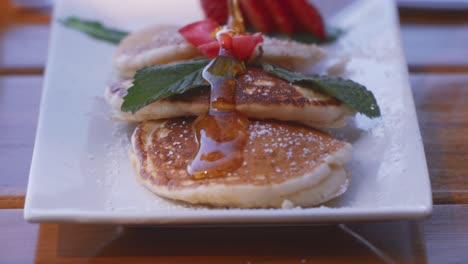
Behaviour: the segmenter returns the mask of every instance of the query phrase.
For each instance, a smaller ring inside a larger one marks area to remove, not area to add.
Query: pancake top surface
[[[248,104],[252,103],[268,105],[275,104],[291,104],[295,106],[304,106],[308,104],[340,105],[340,102],[335,99],[329,97],[313,91],[311,89],[302,87],[298,85],[294,85],[282,79],[272,76],[263,70],[258,68],[249,68],[246,72],[238,77],[238,89],[236,89],[236,104]]]
[[[324,158],[336,152],[348,143],[336,139],[324,133],[300,125],[271,121],[261,121],[251,120],[248,130],[249,138],[244,150],[244,163],[240,168],[224,177],[195,180],[187,173],[187,167],[197,152],[197,145],[195,135],[192,128],[195,118],[178,118],[162,122],[156,121],[148,121],[140,124],[137,128],[134,135],[134,149],[141,162],[141,174],[144,179],[150,178],[153,185],[164,185],[170,188],[178,189],[183,188],[191,188],[201,185],[213,184],[234,185],[244,184],[257,185],[270,185],[299,177],[312,171],[323,162]]]
[[[179,27],[172,25],[157,25],[159,26],[150,27],[132,34],[123,39],[124,40],[120,43],[116,52],[116,56],[124,55],[133,56],[140,54],[154,48],[158,48],[169,47],[177,45],[187,44],[186,40],[178,32]]]
[[[335,99],[314,91],[308,88],[301,87],[300,85],[294,85],[286,81],[270,75],[262,69],[256,68],[248,68],[245,74],[240,74],[237,78],[238,84],[236,90],[236,105],[243,105],[253,104],[264,105],[282,105],[286,104],[298,107],[303,107],[308,105],[323,106],[338,106],[343,105]],[[210,95],[210,87],[202,87],[190,90],[182,94],[177,94],[165,99],[159,100],[168,102],[201,103],[208,104]],[[111,87],[111,91],[120,97],[124,97],[129,86],[129,80],[116,84]]]

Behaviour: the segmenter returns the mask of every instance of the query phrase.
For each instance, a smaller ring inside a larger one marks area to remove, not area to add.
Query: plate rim
[[[414,101],[413,95],[409,81],[408,71],[403,72],[404,82],[408,84],[409,96],[405,101],[409,103],[408,108],[414,116],[415,127],[420,140],[417,141],[421,162],[424,162],[423,170],[425,183],[424,201],[428,203],[402,207],[356,208],[349,207],[329,208],[325,211],[313,212],[314,208],[310,208],[298,210],[292,209],[247,209],[256,211],[256,214],[245,214],[246,209],[230,209],[230,215],[223,214],[224,210],[220,209],[198,210],[198,212],[209,212],[196,215],[191,211],[182,211],[160,212],[156,215],[146,211],[132,212],[120,211],[116,212],[108,211],[86,211],[55,209],[39,209],[31,207],[32,191],[32,175],[37,163],[37,149],[40,144],[38,135],[42,129],[43,120],[44,104],[51,75],[47,69],[52,63],[53,52],[48,53],[43,89],[41,95],[37,129],[27,188],[24,211],[25,220],[32,223],[53,222],[100,223],[143,224],[168,225],[203,224],[270,223],[279,223],[283,221],[292,224],[314,223],[312,224],[343,222],[397,220],[413,220],[427,218],[432,214],[433,207],[431,186],[427,163]],[[49,50],[53,49],[57,42],[56,23],[52,23],[50,39]],[[401,36],[401,30],[397,26],[398,36],[398,48],[402,51]],[[59,8],[53,10],[52,21],[56,21]],[[393,4],[393,16],[396,17],[396,6],[394,0],[387,0]],[[404,55],[400,58],[406,63],[406,59]],[[57,1],[56,5],[60,5],[64,1]]]

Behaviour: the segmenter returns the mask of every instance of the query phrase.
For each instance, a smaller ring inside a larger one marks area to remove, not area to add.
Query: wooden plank
[[[4,256],[8,263],[25,263],[26,255],[35,254],[35,263],[206,263],[315,263],[316,261],[330,263],[375,263],[383,260],[368,247],[336,225],[331,226],[293,227],[252,227],[150,228],[129,228],[108,225],[44,224],[40,226],[38,236],[36,230],[31,228],[21,231],[21,227],[28,225],[23,222],[20,210],[0,210],[0,234],[3,240],[16,242],[6,248],[0,246],[0,255]],[[378,249],[383,258],[391,259],[399,263],[418,263],[425,260],[421,226],[415,223],[396,222],[398,223],[378,223],[345,225],[350,229],[364,237]],[[29,250],[31,241],[37,241],[35,253]],[[7,230],[20,230],[14,233]],[[385,240],[381,239],[383,235],[387,236]]]
[[[464,24],[468,23],[468,9],[432,9],[416,8],[400,7],[398,8],[401,24],[412,24],[427,25],[442,24],[449,25],[460,24]]]
[[[468,183],[466,179],[468,168],[468,103],[468,75],[412,75],[411,80],[421,131],[423,138],[433,191],[434,203],[468,203]]]
[[[48,44],[49,32],[50,15],[35,9],[26,8],[14,6],[10,0],[0,0],[0,75],[15,73],[15,69],[21,72],[41,72],[45,64]]]
[[[383,258],[394,263],[463,263],[466,259],[466,246],[468,242],[468,205],[435,205],[433,217],[422,224],[414,222],[357,223],[345,225],[346,230],[336,225],[324,226],[274,227],[235,227],[161,228],[127,227],[107,225],[47,224],[38,226],[25,223],[22,219],[22,210],[0,210],[0,236],[5,243],[0,243],[0,253],[3,263],[79,263],[384,263]],[[349,229],[366,240],[373,246],[372,250],[350,234]]]
[[[403,24],[401,28],[402,30],[402,40],[407,62],[412,67],[416,67],[424,69],[423,66],[431,66],[428,68],[434,68],[442,66],[458,66],[465,70],[468,65],[468,51],[466,48],[468,45],[468,24],[440,25]]]
[[[468,10],[440,10],[400,8],[399,11],[401,25],[403,45],[410,71],[415,72],[461,72],[468,73],[468,61],[464,58],[468,58],[468,52],[465,47],[468,45]]]
[[[432,219],[426,223],[425,228],[426,251],[428,254],[429,263],[466,263],[468,258],[467,246],[468,244],[468,205],[448,205],[444,206],[436,206],[434,212]]]
[[[30,8],[26,7],[14,6],[12,8],[13,15],[12,19],[14,24],[42,24],[47,25],[50,23],[51,19],[50,14],[51,8],[43,9]]]
[[[439,73],[450,74],[457,74],[464,73],[464,74],[468,73],[468,64],[466,65],[408,65],[408,68],[409,72],[414,74],[419,73],[426,73],[435,74]]]
[[[19,77],[0,77],[0,175],[0,208],[5,207],[22,207],[24,200],[24,196],[26,188],[36,129],[37,119],[42,83],[42,77],[38,76],[23,76]]]
[[[50,23],[50,9],[42,9],[23,7],[14,4],[14,0],[0,0],[0,27],[5,25],[22,23],[35,24],[46,24]]]
[[[44,69],[42,68],[0,68],[0,76],[3,75],[41,75],[44,73]]]
[[[5,68],[10,69],[17,69],[21,71],[25,69],[30,69],[36,71],[41,71],[45,64],[47,55],[49,32],[49,26],[40,24],[16,24],[0,29],[0,68]]]
[[[34,262],[35,254],[35,249],[37,244],[38,232],[38,225],[27,224],[23,219],[22,214],[22,210],[13,209],[9,210],[3,209],[0,212],[0,263],[11,264],[18,264],[23,263],[25,264]]]

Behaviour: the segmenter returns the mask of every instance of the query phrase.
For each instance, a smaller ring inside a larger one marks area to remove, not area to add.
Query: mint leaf
[[[107,41],[113,43],[118,44],[123,38],[129,34],[128,32],[118,30],[105,27],[100,22],[83,20],[79,18],[75,17],[69,17],[69,18],[59,21],[64,25],[82,32],[94,38]]]
[[[181,94],[193,88],[209,85],[202,77],[202,72],[204,68],[209,62],[209,60],[201,59],[176,64],[160,65],[145,67],[137,71],[134,77],[133,85],[129,88],[128,93],[124,98],[121,110],[125,112],[130,112],[134,113],[148,104],[160,99],[163,99],[175,94]]]
[[[293,83],[301,84],[307,87],[335,98],[359,112],[370,118],[379,117],[381,114],[380,109],[372,92],[368,90],[362,85],[353,81],[331,76],[306,76],[300,73],[295,72],[270,64],[261,64],[261,67],[270,74],[277,77]]]
[[[331,27],[327,27],[326,30],[326,38],[322,39],[310,33],[293,33],[289,38],[298,42],[304,43],[307,44],[326,44],[335,42],[344,32],[344,31],[338,28]]]

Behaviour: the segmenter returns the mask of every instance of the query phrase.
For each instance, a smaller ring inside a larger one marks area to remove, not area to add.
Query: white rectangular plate
[[[394,2],[390,0],[317,1],[321,9],[337,15],[327,17],[329,22],[346,30],[346,34],[330,49],[330,57],[349,56],[347,77],[364,84],[375,93],[382,111],[382,118],[372,120],[358,115],[347,128],[332,133],[353,143],[354,155],[351,163],[352,179],[349,190],[339,199],[318,208],[268,209],[211,209],[181,205],[157,197],[138,184],[127,156],[132,125],[114,122],[110,118],[110,110],[102,98],[103,90],[112,77],[112,56],[115,46],[98,41],[60,25],[56,21],[71,15],[100,21],[112,27],[133,30],[155,23],[175,23],[183,25],[201,18],[202,14],[197,0],[156,1],[152,0],[118,1],[86,1],[58,1],[56,6],[38,127],[26,201],[25,219],[32,222],[55,221],[96,222],[140,224],[219,224],[242,223],[307,223],[367,220],[414,219],[428,216],[432,209],[431,191],[423,148],[400,40],[399,28]]]

